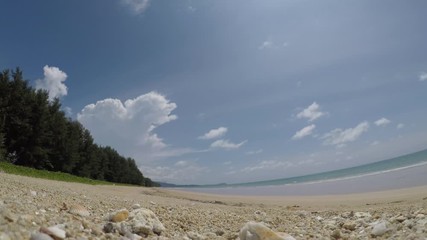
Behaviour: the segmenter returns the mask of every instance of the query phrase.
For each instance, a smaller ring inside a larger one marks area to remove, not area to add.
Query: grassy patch
[[[0,162],[0,170],[6,173],[24,176],[39,178],[53,180],[69,182],[74,182],[95,185],[114,185],[112,184],[121,185],[125,185],[127,184],[118,184],[105,181],[95,180],[87,178],[77,176],[66,173],[58,172],[53,172],[45,170],[40,170],[27,167],[20,166],[5,162]]]

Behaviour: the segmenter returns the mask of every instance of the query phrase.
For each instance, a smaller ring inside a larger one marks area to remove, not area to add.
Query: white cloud
[[[302,111],[297,114],[297,118],[305,118],[309,120],[311,122],[325,115],[326,113],[320,111],[320,106],[315,102],[313,102],[313,103]]]
[[[252,155],[259,154],[263,152],[263,149],[259,149],[255,151],[249,151],[245,153],[248,155]]]
[[[341,147],[345,145],[343,144],[357,140],[362,134],[363,133],[367,131],[369,127],[369,123],[365,121],[357,125],[356,127],[343,130],[338,128],[331,131],[323,135],[322,139],[324,139],[324,144],[329,145],[335,145],[339,147]]]
[[[401,123],[400,123],[397,125],[397,129],[401,129],[405,127],[405,124]]]
[[[376,124],[374,125],[380,126],[384,126],[389,124],[390,123],[392,122],[386,118],[381,118],[374,122]]]
[[[237,149],[244,145],[247,141],[247,140],[241,142],[237,144],[235,143],[233,143],[228,140],[225,140],[221,139],[214,142],[209,146],[212,148],[221,148],[227,150]]]
[[[150,0],[122,0],[123,3],[130,6],[135,13],[139,14],[145,11],[148,7],[150,3]]]
[[[264,160],[266,161],[262,161],[254,165],[243,168],[241,171],[247,173],[255,171],[264,170],[262,171],[270,170],[285,169],[294,166],[294,164],[290,162],[286,161],[270,160]]]
[[[175,166],[182,167],[188,166],[189,164],[187,161],[181,160],[177,162],[176,161]]]
[[[427,73],[426,72],[422,72],[419,76],[419,81],[426,81],[427,79]]]
[[[271,48],[273,47],[273,42],[269,40],[267,40],[263,42],[258,48],[260,50]]]
[[[291,138],[295,140],[297,139],[300,139],[307,136],[311,135],[316,126],[314,124],[310,124],[312,125],[307,126],[300,130],[296,132],[294,136]]]
[[[64,112],[66,116],[71,117],[73,114],[72,108],[68,107],[63,107],[63,112]]]
[[[128,100],[123,103],[118,99],[105,99],[89,105],[85,106],[77,116],[78,121],[91,132],[96,142],[102,145],[108,145],[116,149],[120,154],[132,157],[139,161],[143,159],[147,161],[157,158],[176,156],[191,152],[191,149],[183,148],[173,148],[167,145],[154,131],[157,127],[174,120],[178,117],[171,113],[177,106],[161,94],[154,92],[150,92]]]
[[[203,174],[208,172],[208,169],[186,161],[178,161],[173,167],[167,166],[157,166],[153,167],[149,166],[145,166],[141,167],[141,171],[142,171],[144,175],[150,178],[155,181],[167,182],[172,183],[181,184],[185,184],[190,182],[194,182],[194,180],[199,178]]]
[[[196,10],[196,8],[192,6],[188,6],[187,8],[189,12],[195,12]]]
[[[63,83],[67,78],[67,74],[56,67],[50,67],[47,65],[43,67],[44,73],[44,77],[45,78],[36,80],[36,84],[35,88],[40,89],[47,90],[49,94],[49,100],[52,100],[57,97],[61,97],[67,95],[67,86]]]
[[[227,133],[228,129],[225,127],[218,127],[220,128],[210,130],[210,131],[206,133],[202,136],[199,137],[199,139],[203,139],[206,140],[218,138],[223,136]]]

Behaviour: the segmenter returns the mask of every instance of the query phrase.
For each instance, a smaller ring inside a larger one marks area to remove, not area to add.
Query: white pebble
[[[375,224],[371,233],[372,235],[376,236],[380,236],[386,233],[387,232],[387,228],[386,223],[385,221],[381,221],[381,222]]]
[[[132,209],[137,209],[141,208],[141,205],[139,204],[134,204],[133,206],[132,204]]]
[[[52,238],[48,235],[44,233],[33,233],[31,236],[30,240],[53,240],[53,238]]]

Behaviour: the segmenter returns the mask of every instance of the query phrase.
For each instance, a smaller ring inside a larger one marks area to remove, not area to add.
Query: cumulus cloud
[[[390,123],[392,122],[386,118],[382,117],[384,118],[379,119],[373,123],[376,125],[379,126],[384,126],[389,124]]]
[[[64,83],[67,78],[67,74],[56,67],[51,67],[47,65],[43,68],[44,72],[44,77],[45,78],[36,80],[36,84],[35,88],[40,89],[47,90],[49,94],[49,100],[52,100],[57,97],[61,97],[67,95],[67,87]]]
[[[313,102],[313,103],[302,111],[297,114],[297,118],[302,119],[300,118],[304,118],[308,119],[309,122],[311,122],[325,115],[327,113],[320,111],[320,106],[315,102]]]
[[[206,140],[218,138],[223,136],[227,133],[228,129],[225,127],[218,127],[220,128],[210,130],[210,131],[206,133],[202,136],[199,137],[199,139],[203,139]]]
[[[123,3],[130,6],[135,13],[139,14],[145,11],[148,7],[150,3],[150,0],[122,0]]]
[[[241,142],[237,144],[229,141],[230,140],[226,140],[222,139],[214,142],[209,146],[212,148],[218,148],[222,149],[229,150],[237,149],[244,145],[247,141],[247,140]]]
[[[296,132],[294,136],[291,138],[295,140],[303,138],[312,134],[314,129],[315,129],[316,126],[314,124],[310,124],[312,125],[307,126]]]
[[[111,146],[124,155],[133,157],[137,160],[142,159],[149,160],[161,157],[175,156],[187,153],[191,151],[190,149],[182,149],[172,148],[167,145],[162,138],[157,135],[154,131],[156,128],[178,118],[171,113],[177,106],[175,103],[171,102],[164,96],[155,92],[150,92],[128,100],[123,103],[120,99],[105,99],[89,105],[85,106],[77,116],[78,121],[91,132],[97,143]]]
[[[361,123],[360,123],[355,127],[354,128],[342,129],[337,128],[327,133],[322,136],[322,139],[324,139],[324,144],[329,145],[335,145],[339,147],[340,147],[349,142],[352,142],[358,139],[363,133],[367,131],[369,127],[369,123],[365,121]]]
[[[419,76],[419,81],[426,81],[427,79],[427,73],[426,72],[422,72]]]
[[[397,125],[397,129],[401,129],[405,127],[406,126],[402,123],[400,123]]]

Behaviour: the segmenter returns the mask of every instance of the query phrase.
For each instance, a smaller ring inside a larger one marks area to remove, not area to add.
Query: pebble
[[[295,240],[295,238],[294,238],[288,234],[284,233],[275,232],[263,224],[258,222],[247,222],[241,229],[239,235],[240,240]]]
[[[110,218],[111,221],[114,222],[121,222],[125,220],[129,217],[129,213],[128,210],[124,209],[122,209],[120,210],[115,213],[114,212]]]
[[[59,226],[50,226],[52,227],[44,228],[46,227],[41,227],[40,230],[41,233],[44,233],[48,235],[54,239],[56,240],[60,240],[65,238],[66,236],[66,232],[58,227]]]
[[[385,221],[379,221],[381,222],[374,223],[373,228],[371,234],[374,236],[380,236],[384,235],[387,231],[387,226]]]
[[[214,204],[218,201],[198,201],[151,195],[129,198],[122,194],[114,196],[104,192],[98,193],[96,188],[83,186],[76,188],[75,184],[49,182],[42,180],[34,180],[28,181],[17,176],[0,174],[0,240],[28,239],[33,240],[72,239],[77,240],[100,239],[145,240],[177,240],[181,239],[194,240],[237,240],[258,240],[309,239],[427,239],[427,201],[378,204],[357,207],[358,212],[346,206],[329,209],[313,209],[315,208],[273,206],[258,204],[241,203],[233,205]],[[77,205],[60,207],[62,202],[78,202],[87,212],[82,215],[71,209]],[[141,208],[139,201],[147,204],[151,209]],[[37,192],[35,197],[30,191]],[[150,201],[157,202],[154,206]]]
[[[405,221],[407,218],[401,215],[395,218],[397,220],[395,221],[401,222]]]
[[[356,229],[356,223],[354,222],[346,222],[343,224],[343,228],[348,230],[353,231]]]
[[[155,235],[160,235],[165,229],[164,225],[160,221],[157,217],[151,210],[143,208],[133,210],[129,213],[126,221],[119,221],[112,223],[111,222],[104,225],[103,232],[109,233],[117,231],[124,235],[128,232],[143,236]],[[121,216],[116,219],[120,220],[126,215],[122,214],[117,214],[113,216]],[[121,213],[125,212],[125,208],[124,210],[120,210],[116,213]]]
[[[83,217],[87,217],[91,214],[90,213],[84,206],[80,205],[74,205],[70,206],[70,207],[68,211],[69,213]]]
[[[44,233],[36,232],[38,233],[35,233],[31,234],[30,240],[55,240],[52,238],[48,235]],[[0,239],[4,239],[2,238],[0,238]]]
[[[368,212],[358,212],[354,213],[354,216],[357,218],[370,218],[372,217],[370,213]]]
[[[142,208],[141,207],[141,205],[139,204],[133,204],[131,208],[134,209]]]

